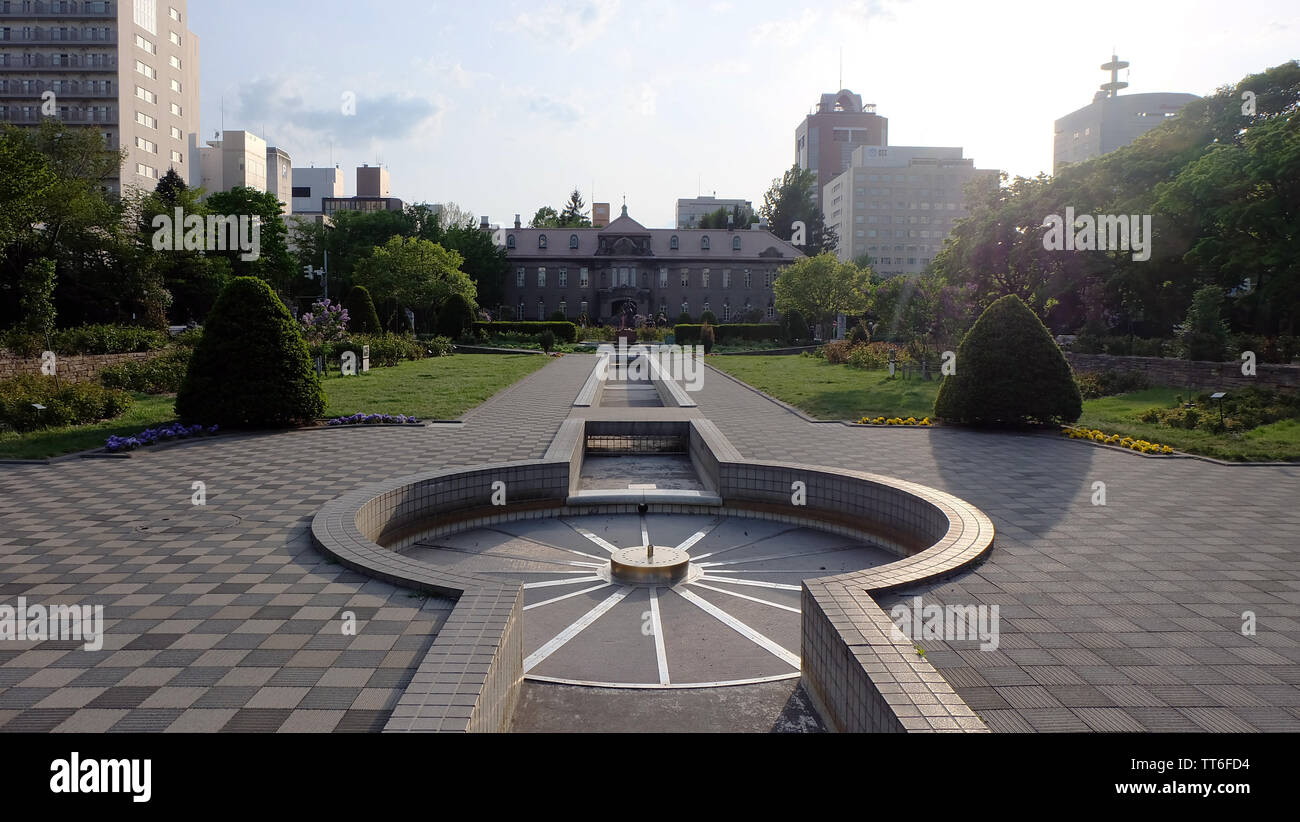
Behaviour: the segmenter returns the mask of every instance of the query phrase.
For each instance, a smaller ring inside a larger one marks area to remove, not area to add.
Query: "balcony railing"
[[[96,10],[85,2],[54,3],[48,2],[24,2],[24,0],[11,0],[6,4],[0,1],[0,19],[27,18],[59,18],[63,19],[74,18],[111,19],[116,18],[117,10],[115,4],[110,2],[106,5],[105,10]]]
[[[117,99],[118,91],[112,89],[94,88],[65,84],[56,88],[52,83],[38,82],[25,86],[20,83],[0,80],[0,97],[11,98],[40,98],[45,91],[52,91],[57,98],[98,98]]]
[[[54,32],[48,29],[34,29],[30,31],[25,31],[12,28],[7,32],[0,31],[0,43],[19,45],[27,43],[52,44],[95,45],[93,44],[115,45],[117,41],[116,33],[111,31],[107,34],[89,33],[77,30],[71,30],[56,36]]]
[[[102,63],[92,63],[80,55],[74,54],[56,62],[49,55],[39,54],[31,54],[23,56],[10,55],[8,60],[0,63],[0,72],[30,71],[36,69],[55,71],[116,72],[117,64],[115,55]]]
[[[46,119],[54,119],[65,123],[77,125],[114,125],[118,123],[117,112],[110,112],[106,114],[86,112],[70,112],[63,116],[52,115],[48,117],[37,112],[29,112],[11,110],[6,113],[0,113],[0,122],[19,124],[38,124]]]

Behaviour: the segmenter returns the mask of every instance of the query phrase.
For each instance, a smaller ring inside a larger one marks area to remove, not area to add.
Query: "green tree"
[[[549,206],[544,206],[539,208],[530,222],[530,228],[553,228],[561,226],[559,214],[555,209]]]
[[[698,229],[722,229],[733,228],[737,230],[748,229],[754,218],[752,210],[736,204],[729,209],[724,206],[700,218]]]
[[[591,227],[591,221],[585,212],[586,205],[579,191],[576,187],[570,194],[569,199],[559,215],[558,224],[563,227]]]
[[[205,217],[210,212],[196,190],[189,188],[174,170],[169,170],[160,181],[153,192],[142,197],[134,207],[138,214],[141,265],[149,269],[172,296],[168,314],[171,321],[178,324],[202,321],[231,277],[230,261],[226,256],[174,246],[168,250],[155,250],[154,237],[159,232],[171,232],[177,208],[181,209],[182,219],[191,215]],[[164,217],[159,227],[155,227],[158,217]]]
[[[40,258],[29,263],[24,273],[20,302],[25,328],[28,332],[35,334],[45,334],[53,331],[56,312],[53,300],[56,267],[54,261],[47,258]]]
[[[229,191],[213,193],[207,196],[206,203],[211,213],[229,216],[256,218],[260,221],[259,236],[259,257],[244,261],[242,252],[236,249],[218,252],[209,249],[209,255],[224,256],[229,262],[232,272],[237,276],[256,276],[266,281],[280,294],[290,297],[295,296],[294,291],[299,272],[288,250],[288,231],[282,215],[283,204],[271,193],[237,185]]]
[[[368,290],[363,286],[354,286],[349,292],[346,302],[346,306],[349,316],[349,331],[362,334],[378,334],[383,330],[373,301]]]
[[[1202,287],[1195,292],[1184,323],[1176,328],[1177,336],[1184,358],[1195,360],[1220,362],[1226,357],[1229,334],[1228,324],[1222,319],[1223,292],[1219,287],[1211,284]]]
[[[237,277],[222,291],[207,320],[202,337],[195,347],[176,402],[176,412],[185,423],[218,424],[224,427],[277,427],[306,422],[324,413],[325,399],[320,379],[313,369],[308,348],[297,323],[266,282],[254,277]]]
[[[460,294],[472,307],[476,296],[475,284],[460,268],[463,258],[456,252],[424,239],[393,237],[383,245],[375,248],[370,256],[360,263],[354,277],[357,284],[365,286],[374,297],[395,301],[400,308],[423,306],[433,303],[442,303],[453,294]]]
[[[801,169],[795,164],[782,177],[774,180],[765,195],[758,214],[767,219],[770,232],[785,240],[793,239],[793,222],[802,221],[805,226],[805,243],[801,249],[809,256],[815,256],[824,252],[834,252],[839,241],[834,229],[826,225],[815,195],[816,187],[816,175],[811,169]]]
[[[473,321],[473,306],[461,293],[451,293],[440,306],[437,317],[437,331],[439,335],[448,337],[454,341],[460,338]]]
[[[852,315],[865,313],[870,303],[870,274],[851,262],[840,262],[832,252],[823,252],[815,256],[802,258],[781,269],[774,285],[775,305],[779,312],[797,311],[825,330],[838,313]]]
[[[1036,314],[1019,297],[1008,295],[997,300],[984,311],[962,341],[956,352],[955,373],[943,379],[935,402],[935,415],[948,422],[983,424],[1004,424],[1074,422],[1082,412],[1082,399],[1071,369],[1053,338]]]

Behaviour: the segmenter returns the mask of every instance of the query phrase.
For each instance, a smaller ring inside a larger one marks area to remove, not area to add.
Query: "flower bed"
[[[1126,436],[1122,437],[1118,434],[1107,434],[1101,430],[1070,427],[1063,427],[1061,433],[1072,439],[1085,439],[1104,444],[1115,445],[1145,454],[1169,455],[1175,453],[1172,447]]]
[[[219,430],[217,425],[206,427],[197,424],[188,426],[177,423],[149,429],[130,437],[109,436],[104,449],[111,453],[134,450],[137,448],[165,441],[195,437],[205,434],[214,434]]]
[[[914,417],[909,417],[905,419],[897,417],[889,418],[879,416],[872,418],[864,416],[857,421],[857,424],[872,425],[919,426],[932,426],[935,424],[928,416],[919,420]]]
[[[420,420],[414,416],[383,414],[369,414],[357,413],[350,416],[332,418],[325,423],[330,426],[390,424],[420,424]]]

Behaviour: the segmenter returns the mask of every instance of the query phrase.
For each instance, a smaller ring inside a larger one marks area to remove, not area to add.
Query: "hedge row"
[[[716,343],[723,345],[737,341],[759,342],[764,341],[780,341],[784,336],[780,325],[775,323],[736,323],[713,326]],[[682,345],[699,344],[702,324],[677,324],[674,330],[675,342]]]
[[[137,326],[102,324],[96,324],[57,330],[50,335],[50,343],[56,353],[63,355],[132,353],[161,349],[168,343],[167,335],[161,332]],[[30,334],[18,328],[5,332],[0,332],[0,347],[7,348],[17,355],[27,357],[37,356],[47,347],[44,335]]]
[[[86,424],[119,416],[131,406],[133,399],[127,392],[107,388],[92,382],[58,382],[53,376],[23,375],[0,382],[0,424],[21,432],[42,428]],[[36,403],[44,407],[36,408]]]
[[[555,336],[557,340],[568,343],[574,343],[577,338],[577,326],[572,322],[536,321],[489,322],[483,321],[477,321],[472,324],[473,331],[477,334],[480,330],[489,337],[503,333],[516,333],[534,336],[540,335],[544,330],[550,330]]]

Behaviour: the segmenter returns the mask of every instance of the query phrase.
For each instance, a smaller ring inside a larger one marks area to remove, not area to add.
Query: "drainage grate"
[[[585,450],[588,454],[684,454],[689,452],[688,438],[684,435],[640,435],[595,434],[586,436]]]

